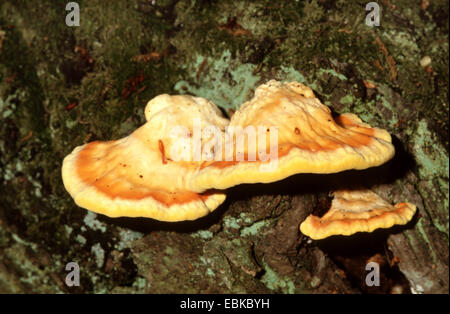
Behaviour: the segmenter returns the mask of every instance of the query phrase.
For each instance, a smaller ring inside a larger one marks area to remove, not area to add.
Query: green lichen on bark
[[[448,176],[448,1],[433,1],[426,7],[407,1],[381,1],[381,27],[368,27],[365,23],[365,1],[208,1],[198,0],[114,1],[106,5],[101,1],[80,1],[81,27],[66,27],[65,22],[65,1],[1,1],[0,17],[0,292],[193,292],[272,292],[293,293],[316,292],[374,292],[357,284],[348,265],[356,269],[358,258],[331,253],[326,244],[307,241],[298,231],[298,225],[312,210],[320,205],[328,191],[356,180],[365,183],[391,202],[409,201],[417,205],[419,214],[409,226],[382,237],[391,253],[400,259],[398,266],[413,292],[448,292],[448,237],[449,233]],[[336,112],[354,112],[369,124],[386,129],[393,135],[397,153],[393,160],[381,168],[359,173],[325,176],[300,175],[274,184],[236,187],[230,190],[228,200],[214,213],[197,221],[171,224],[145,219],[112,219],[91,214],[76,206],[63,187],[60,172],[62,160],[74,147],[92,140],[116,139],[126,135],[144,122],[143,109],[148,100],[161,93],[186,93],[210,98],[229,113],[251,97],[255,87],[269,79],[296,80],[310,86],[321,100]],[[70,288],[65,285],[65,264],[77,260],[81,269],[81,287]],[[419,61],[426,55],[432,63],[423,68]]]

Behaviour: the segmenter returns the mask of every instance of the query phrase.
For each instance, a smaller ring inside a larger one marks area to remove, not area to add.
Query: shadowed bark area
[[[80,27],[67,27],[64,1],[7,1],[0,2],[0,293],[109,293],[113,292],[158,293],[449,293],[449,230],[448,85],[448,1],[378,1],[381,10],[380,27],[366,26],[366,1],[203,1],[197,0],[113,1],[107,5],[100,0],[80,1]],[[111,218],[89,212],[76,206],[64,188],[61,178],[62,159],[76,147],[90,141],[117,139],[125,136],[144,123],[144,109],[146,102],[158,94],[188,94],[209,98],[229,115],[252,96],[255,87],[271,79],[301,82],[311,87],[320,100],[336,113],[352,112],[371,125],[385,129],[392,135],[397,154],[392,160],[378,168],[327,175],[300,174],[272,184],[241,185],[229,189],[227,201],[208,216],[190,222],[164,223],[149,219]],[[323,214],[330,204],[329,193],[336,188],[368,187],[392,204],[406,201],[417,205],[417,214],[408,225],[371,233],[313,241],[299,233],[299,225],[310,213]],[[80,267],[81,285],[77,287],[67,287],[65,265],[76,261]],[[367,286],[368,262],[380,264],[380,286]]]

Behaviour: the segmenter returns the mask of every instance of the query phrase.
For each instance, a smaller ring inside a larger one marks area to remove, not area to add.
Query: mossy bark
[[[115,1],[105,4],[101,0],[80,1],[80,27],[65,26],[65,1],[15,1],[0,2],[0,292],[130,292],[143,293],[182,292],[384,293],[448,293],[449,213],[448,104],[448,1],[379,1],[381,26],[371,27],[365,24],[366,1],[209,1],[197,0]],[[270,79],[296,80],[311,86],[318,97],[336,112],[353,112],[371,125],[386,129],[392,134],[397,153],[392,161],[376,169],[332,175],[298,175],[273,184],[240,186],[230,189],[226,203],[208,216],[193,222],[164,223],[146,219],[112,219],[90,213],[76,206],[63,188],[60,172],[62,160],[74,147],[95,139],[104,140],[115,139],[126,135],[144,122],[143,109],[148,100],[161,93],[186,93],[209,98],[229,113],[250,98],[256,86]],[[418,214],[408,226],[345,238],[311,241],[299,233],[298,225],[311,211],[322,212],[329,202],[328,191],[359,184],[371,188],[392,203],[407,201],[417,204]],[[367,261],[377,261],[381,266],[381,286],[366,287]],[[80,265],[82,284],[78,287],[67,287],[65,265],[73,261]]]

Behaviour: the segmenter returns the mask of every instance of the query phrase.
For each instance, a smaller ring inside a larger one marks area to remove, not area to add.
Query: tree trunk
[[[448,89],[448,1],[380,1],[380,26],[366,25],[366,1],[205,1],[201,0],[113,1],[106,6],[101,0],[80,1],[80,26],[66,26],[65,1],[15,1],[0,2],[0,292],[39,293],[73,292],[206,293],[449,293],[449,228]],[[192,94],[210,99],[230,114],[251,97],[255,88],[270,79],[295,80],[310,86],[323,103],[339,113],[353,112],[370,125],[389,130],[397,152],[393,160],[378,168],[327,175],[297,175],[276,183],[243,185],[229,189],[227,201],[211,214],[196,221],[165,223],[149,219],[111,218],[89,212],[76,206],[61,182],[61,160],[77,146],[95,140],[119,139],[144,123],[143,109],[147,101],[159,94]],[[366,234],[312,241],[300,233],[299,224],[312,212],[323,212],[329,206],[329,192],[340,187],[367,186],[391,203],[408,201],[417,205],[418,213],[408,225]],[[81,279],[80,286],[66,286],[66,264],[78,262]],[[366,266],[371,260],[380,264],[380,286],[368,286]]]

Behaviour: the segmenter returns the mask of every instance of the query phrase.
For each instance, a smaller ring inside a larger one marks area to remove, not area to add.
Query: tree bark
[[[115,1],[106,6],[102,1],[80,1],[80,27],[70,27],[65,24],[65,3],[60,1],[22,1],[0,2],[0,292],[36,293],[228,293],[449,293],[449,226],[448,91],[448,1],[401,2],[380,0],[380,26],[367,26],[364,1],[205,1],[201,0]],[[310,86],[321,101],[338,113],[353,112],[370,125],[386,129],[392,134],[396,152],[394,159],[378,168],[327,175],[297,175],[276,183],[237,186],[228,190],[228,200],[210,215],[192,222],[165,223],[147,219],[111,218],[94,214],[76,206],[63,187],[60,171],[63,158],[77,146],[93,140],[110,140],[125,136],[144,123],[143,109],[147,101],[159,94],[191,94],[211,99],[229,115],[251,97],[255,88],[270,79],[295,80]],[[300,233],[299,224],[311,213],[323,212],[329,204],[329,192],[336,188],[361,186],[369,187],[392,204],[407,201],[416,204],[419,212],[408,225],[366,234],[312,241]],[[72,287],[66,285],[66,265],[75,261],[80,267],[81,285]],[[380,265],[380,286],[368,286],[366,264],[372,260]]]

